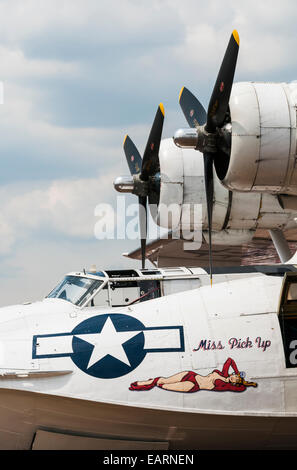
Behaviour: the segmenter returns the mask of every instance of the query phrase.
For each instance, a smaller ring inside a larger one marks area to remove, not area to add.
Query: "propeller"
[[[230,155],[231,143],[231,129],[229,107],[229,101],[234,77],[239,47],[239,37],[238,32],[234,30],[230,38],[210,99],[207,113],[202,105],[192,93],[185,87],[182,88],[179,96],[179,102],[188,123],[191,129],[181,129],[176,132],[174,138],[176,145],[183,147],[191,147],[202,152],[204,160],[205,189],[206,195],[208,224],[209,240],[209,252],[210,280],[212,285],[212,244],[211,240],[212,224],[213,198],[213,163],[219,176],[222,173],[228,164]]]
[[[126,177],[118,177],[114,182],[115,189],[120,192],[129,192],[137,195],[139,203],[139,226],[141,243],[142,263],[142,269],[145,269],[145,258],[147,231],[147,199],[151,205],[159,202],[160,182],[160,174],[159,151],[162,133],[164,118],[164,107],[161,102],[158,107],[145,149],[142,159],[135,145],[128,135],[125,136],[123,147],[124,151],[132,178]]]

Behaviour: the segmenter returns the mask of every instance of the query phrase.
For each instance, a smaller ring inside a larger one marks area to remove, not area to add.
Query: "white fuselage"
[[[10,430],[2,440],[1,448],[25,448],[39,429],[54,429],[58,433],[66,429],[74,433],[127,438],[123,433],[124,423],[131,439],[152,439],[153,428],[162,442],[167,442],[171,448],[184,448],[202,433],[201,422],[234,423],[229,430],[231,439],[238,423],[246,418],[252,428],[264,418],[270,431],[275,420],[289,418],[293,424],[293,432],[297,435],[297,403],[295,391],[297,384],[297,368],[287,368],[278,314],[278,307],[283,278],[278,276],[269,276],[259,273],[231,275],[216,275],[213,287],[207,286],[124,307],[93,307],[79,308],[64,300],[48,299],[33,304],[2,308],[0,312],[0,395],[13,404],[15,427],[10,421]],[[239,370],[245,372],[245,380],[256,383],[257,387],[248,387],[243,391],[199,390],[194,393],[166,390],[157,386],[149,390],[129,390],[131,383],[158,377],[168,378],[182,372],[191,371],[204,377],[216,369],[221,371],[227,358],[233,358]],[[212,447],[213,437],[197,443],[197,448]],[[109,422],[106,428],[94,429],[95,416],[99,423],[102,419]],[[0,413],[0,429],[5,429],[5,423],[1,423],[1,416],[6,417],[8,407],[0,400],[1,406],[7,410]],[[75,410],[85,409],[82,424],[75,416]],[[52,403],[51,411],[44,413],[44,403]],[[65,411],[64,422],[62,410],[67,402],[72,412]],[[162,417],[162,426],[155,421],[158,416]],[[192,431],[185,431],[187,421]],[[28,403],[30,410],[21,404]]]

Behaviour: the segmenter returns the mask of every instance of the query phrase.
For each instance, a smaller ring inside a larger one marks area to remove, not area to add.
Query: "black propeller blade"
[[[192,93],[187,89],[183,87],[180,93],[179,101],[186,119],[189,125],[197,129],[196,140],[196,149],[203,153],[204,160],[205,185],[208,221],[209,241],[210,279],[212,285],[212,247],[211,234],[212,230],[213,188],[213,162],[218,163],[221,159],[226,157],[226,147],[231,144],[231,139],[226,130],[222,130],[227,118],[229,102],[237,60],[239,45],[239,35],[235,29],[231,36],[219,71],[209,103],[207,115],[202,105]]]
[[[216,127],[220,127],[223,125],[228,107],[233,81],[236,65],[239,47],[239,37],[238,33],[235,29],[231,36],[225,53],[209,103],[207,117],[206,132],[215,132]]]
[[[134,186],[133,193],[138,194],[139,206],[139,227],[141,243],[142,263],[142,269],[145,269],[145,258],[147,231],[147,200],[150,190],[150,179],[153,179],[160,169],[159,160],[159,151],[162,133],[164,118],[164,107],[162,103],[158,107],[142,159],[136,147],[128,135],[125,137],[123,146],[130,172],[133,177],[137,176],[139,177],[134,179]]]
[[[141,172],[141,179],[145,181],[151,176],[155,174],[159,169],[159,150],[162,132],[164,119],[164,107],[161,102],[156,113],[155,117],[150,133],[145,150],[143,157],[142,167]]]
[[[212,154],[204,153],[204,169],[205,187],[207,208],[208,226],[209,241],[208,239],[209,247],[209,258],[210,280],[212,286],[212,273],[213,269],[212,256],[212,222],[213,200],[214,187],[213,180],[213,165]]]
[[[139,174],[141,172],[142,164],[142,159],[135,145],[128,135],[126,135],[123,143],[123,147],[126,157],[129,168],[131,175]]]
[[[192,128],[200,126],[206,123],[207,115],[205,110],[203,106],[193,94],[185,87],[183,87],[180,92],[179,99],[179,103],[182,109],[186,119],[190,127]]]
[[[142,265],[142,269],[145,269],[145,255],[146,249],[147,227],[147,197],[143,197],[139,196],[138,201],[139,199],[139,225],[141,244]]]

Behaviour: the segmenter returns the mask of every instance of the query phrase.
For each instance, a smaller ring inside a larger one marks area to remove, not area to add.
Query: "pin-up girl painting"
[[[257,387],[256,382],[248,382],[244,380],[245,374],[241,372],[240,373],[234,360],[229,357],[223,365],[222,371],[216,369],[206,376],[203,376],[192,371],[185,371],[178,373],[166,378],[164,377],[158,377],[144,381],[138,381],[131,384],[129,388],[131,390],[149,390],[156,386],[166,390],[180,392],[195,392],[200,390],[219,391],[228,391],[241,392],[245,391],[248,386]],[[229,370],[231,366],[234,372],[230,374]]]

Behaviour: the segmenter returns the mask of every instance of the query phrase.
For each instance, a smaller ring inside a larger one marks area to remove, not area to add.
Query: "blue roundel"
[[[73,352],[71,355],[73,362],[84,372],[94,377],[106,379],[119,377],[127,374],[136,368],[143,360],[146,354],[144,350],[144,336],[143,331],[145,327],[140,321],[130,316],[122,314],[103,314],[87,319],[75,327],[72,332],[73,336],[72,346]]]

